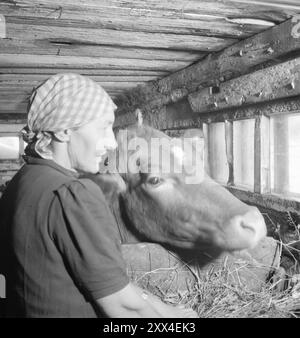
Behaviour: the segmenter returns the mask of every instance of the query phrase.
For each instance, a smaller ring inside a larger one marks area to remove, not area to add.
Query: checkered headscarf
[[[47,146],[51,143],[53,132],[79,127],[99,117],[110,108],[114,110],[116,107],[112,100],[102,87],[92,80],[78,74],[67,73],[65,74],[57,74],[51,77],[37,88],[33,92],[30,99],[28,112],[27,125],[22,131],[24,140],[28,143],[25,153],[29,154],[36,153],[45,158],[52,158],[51,153],[47,150]]]

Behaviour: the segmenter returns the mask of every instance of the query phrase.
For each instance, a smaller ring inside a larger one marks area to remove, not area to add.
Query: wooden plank
[[[211,171],[210,167],[209,156],[209,139],[208,135],[209,131],[208,128],[208,124],[204,123],[203,124],[203,128],[202,126],[204,141],[204,158],[203,156],[204,162],[204,170],[206,174],[210,176]]]
[[[0,160],[0,173],[1,173],[12,170],[19,170],[20,168],[23,163],[21,160]]]
[[[270,120],[267,116],[259,115],[255,119],[254,145],[254,192],[262,194],[271,193],[270,180]]]
[[[9,86],[35,86],[48,79],[50,74],[25,74],[27,75],[21,74],[1,74],[0,70],[0,86],[9,88]],[[102,83],[103,82],[118,82],[116,83],[123,82],[144,82],[153,80],[157,77],[153,76],[142,75],[140,76],[136,75],[132,76],[128,75],[127,76],[119,75],[121,76],[98,75],[95,76],[91,75],[88,77],[92,79],[96,82]]]
[[[225,135],[226,151],[226,155],[229,171],[229,173],[227,185],[230,186],[234,184],[234,166],[233,137],[233,122],[231,121],[225,121]]]
[[[0,127],[0,133],[6,133],[4,132],[11,133],[19,133],[23,127],[23,125],[11,124],[2,124],[1,122]]]
[[[61,11],[54,8],[37,7],[35,6],[28,7],[4,6],[0,5],[1,15],[5,15],[7,22],[16,23],[20,22],[21,19],[23,23],[31,23],[34,19],[34,24],[62,26],[73,26],[78,27],[142,32],[161,33],[189,35],[199,35],[226,38],[232,38],[243,39],[252,35],[260,32],[270,26],[274,26],[278,19],[273,17],[268,20],[251,19],[241,20],[228,19],[225,15],[212,17],[208,17],[199,15],[195,16],[191,15],[184,18],[165,11],[154,11],[148,10],[146,14],[147,19],[137,11],[133,11],[128,9],[118,8],[119,9],[105,7],[100,10],[86,10],[82,11],[63,8]],[[281,21],[287,18],[283,14]]]
[[[271,174],[270,151],[270,118],[266,116],[261,115],[261,193],[264,194],[269,194],[271,191]]]
[[[159,48],[163,47],[167,49],[198,51],[218,51],[236,42],[236,39],[211,37],[196,35],[192,35],[157,33],[153,33],[129,31],[119,31],[107,29],[101,29],[85,28],[52,26],[46,25],[25,24],[21,23],[17,24],[8,22],[6,25],[6,35],[8,39],[27,40],[33,41],[33,39],[38,41],[42,40],[63,42],[77,44],[91,44],[128,47]]]
[[[268,6],[274,8],[278,8],[287,10],[291,10],[300,11],[300,7],[299,2],[298,0],[289,1],[281,0],[258,0],[260,1],[254,0],[232,0],[230,1],[234,3],[238,3],[242,4],[245,3],[248,5]]]
[[[251,74],[243,76],[221,83],[214,94],[212,87],[203,89],[188,96],[189,101],[194,112],[200,112],[215,111],[227,108],[273,100],[285,97],[292,97],[300,94],[300,79],[299,75],[300,65],[300,57],[294,60],[288,61],[281,64],[266,68],[255,72]]]
[[[2,82],[0,80],[0,95],[4,93],[16,93],[14,92],[20,93],[24,92],[25,93],[30,93],[34,87],[39,85],[41,83],[37,81],[33,83],[29,82],[25,83],[25,82],[16,83]],[[105,90],[121,90],[133,88],[138,85],[142,83],[142,82],[133,81],[131,82],[107,82],[102,81],[97,83],[102,86]]]
[[[21,40],[13,38],[11,39],[0,39],[0,49],[2,54],[28,54],[49,55],[72,56],[80,56],[99,57],[129,59],[160,60],[193,62],[202,58],[207,54],[200,52],[190,52],[174,50],[142,48],[134,48],[118,47],[102,45],[92,45],[69,42],[65,40],[54,42],[47,40]]]
[[[130,69],[113,69],[91,68],[57,68],[53,67],[49,68],[46,67],[40,68],[33,67],[33,68],[28,67],[28,68],[17,67],[11,68],[2,67],[0,63],[0,75],[18,74],[15,76],[20,76],[24,75],[35,76],[35,75],[40,76],[51,76],[51,75],[63,72],[68,72],[77,73],[88,76],[118,76],[152,76],[157,78],[165,76],[170,72],[163,70],[160,71],[156,70]]]
[[[254,192],[257,193],[261,193],[261,179],[262,181],[261,174],[261,150],[262,142],[261,137],[262,139],[261,130],[261,116],[257,116],[255,119],[254,141]]]
[[[203,60],[185,69],[174,73],[152,84],[138,88],[139,95],[135,97],[134,93],[129,91],[125,96],[119,99],[119,105],[121,107],[117,113],[122,113],[122,110],[126,111],[147,105],[154,106],[160,106],[174,101],[174,92],[177,92],[176,100],[180,100],[188,94],[202,88],[219,85],[221,83],[251,72],[253,68],[268,61],[280,60],[284,56],[300,50],[300,38],[295,38],[292,34],[295,28],[295,24],[291,19],[281,24],[227,48],[220,53],[212,54],[207,57]]]
[[[6,113],[8,114],[2,113],[2,114],[0,113],[0,123],[3,124],[10,124],[12,123],[17,124],[21,124],[25,125],[27,121],[27,114],[23,113],[24,114],[15,114],[17,113],[12,114]],[[0,108],[0,112],[1,112],[1,106]]]
[[[120,15],[141,16],[146,17],[150,16],[167,17],[178,19],[183,18],[192,19],[221,17],[225,16],[234,18],[239,17],[252,18],[266,20],[274,20],[274,18],[282,18],[285,12],[283,7],[278,13],[275,6],[272,12],[270,6],[261,6],[245,4],[238,4],[231,1],[221,1],[201,0],[200,5],[198,0],[191,0],[183,5],[181,0],[165,0],[159,1],[153,0],[149,1],[133,0],[126,1],[112,0],[106,0],[96,1],[90,0],[82,2],[81,0],[65,0],[61,1],[55,0],[34,0],[30,1],[22,0],[6,1],[3,4],[13,4],[17,7],[33,7],[38,8],[40,7],[56,9],[56,13],[51,13],[54,15],[63,14],[64,10],[91,11],[89,10],[98,11],[113,10]],[[286,12],[290,15],[290,10]]]
[[[99,58],[85,57],[59,56],[37,55],[25,54],[21,55],[11,54],[0,54],[0,63],[1,67],[23,68],[25,67],[50,68],[52,67],[65,69],[84,68],[95,69],[93,68],[110,69],[118,69],[122,68],[135,70],[139,69],[161,71],[172,71],[187,66],[188,62],[176,61],[169,62],[162,60],[146,60]]]

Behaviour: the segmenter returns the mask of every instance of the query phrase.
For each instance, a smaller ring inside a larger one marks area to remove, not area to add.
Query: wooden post
[[[270,183],[271,179],[270,160],[270,118],[266,116],[262,115],[261,118],[260,129],[261,135],[260,140],[261,138],[261,169],[260,167],[261,175],[261,184],[260,188],[262,194],[266,194],[271,192],[271,188]]]
[[[209,176],[211,174],[210,170],[209,157],[209,145],[208,128],[208,124],[204,123],[203,125],[203,129],[204,145],[204,166],[205,174],[206,172]]]
[[[264,116],[261,114],[255,117],[254,144],[254,193],[260,193],[258,194],[266,193],[270,193],[270,121],[269,117]]]
[[[230,186],[234,185],[234,171],[233,167],[234,162],[233,147],[233,122],[231,121],[225,121],[225,136],[226,150],[226,154],[229,170],[229,175],[227,185]]]
[[[261,172],[261,140],[261,116],[257,116],[255,119],[254,141],[254,192],[257,193],[261,193],[261,179],[262,181]]]

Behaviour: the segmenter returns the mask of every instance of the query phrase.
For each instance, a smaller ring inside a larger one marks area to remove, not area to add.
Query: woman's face
[[[99,118],[75,130],[71,133],[68,151],[71,167],[77,171],[89,173],[95,173],[99,171],[99,162],[108,149],[115,149],[117,145],[112,128],[114,121],[114,113],[112,109]]]

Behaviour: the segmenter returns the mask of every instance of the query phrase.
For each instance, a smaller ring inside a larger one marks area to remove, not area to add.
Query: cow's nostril
[[[255,247],[262,238],[266,236],[266,227],[263,216],[261,214],[258,209],[253,207],[248,212],[243,215],[239,215],[232,218],[230,222],[226,232],[228,237],[230,238],[228,242],[229,247],[233,250],[240,250]]]

